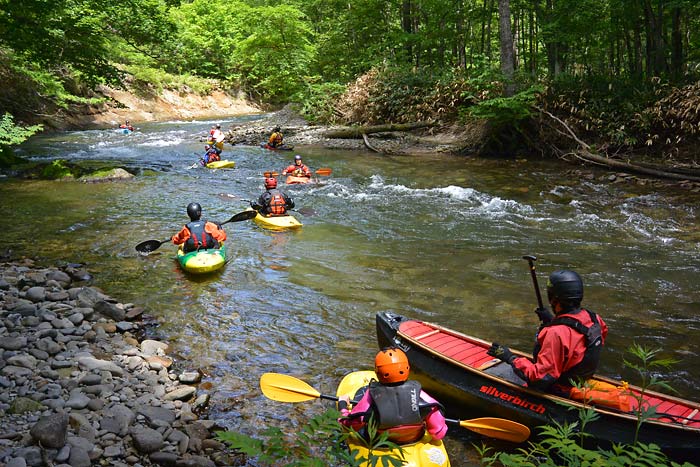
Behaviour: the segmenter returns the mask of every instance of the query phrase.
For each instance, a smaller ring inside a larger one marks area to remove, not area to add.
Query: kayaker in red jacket
[[[408,381],[410,368],[408,360],[404,352],[397,348],[387,348],[380,351],[375,358],[375,370],[379,381],[374,381],[360,391],[364,390],[362,397],[352,410],[348,410],[349,399],[346,395],[340,398],[339,407],[343,418],[339,419],[340,423],[362,434],[364,429],[371,418],[376,422],[379,432],[388,431],[390,440],[398,444],[406,444],[414,442],[423,437],[426,431],[436,440],[443,439],[447,432],[447,427],[442,407],[437,401],[422,390],[418,381]]]
[[[311,177],[312,174],[309,168],[304,164],[300,155],[294,155],[294,164],[290,165],[282,171],[282,175],[291,175],[299,177]]]
[[[510,364],[517,375],[526,381],[529,386],[561,395],[568,396],[574,381],[586,381],[596,372],[608,330],[607,325],[601,317],[580,306],[583,296],[583,282],[576,272],[568,270],[562,270],[551,273],[547,285],[548,300],[554,311],[554,316],[547,310],[535,310],[542,321],[537,337],[532,360],[524,357],[517,357],[506,347],[494,342],[487,354]]]
[[[119,128],[122,129],[126,129],[130,131],[134,131],[134,127],[130,124],[129,120],[126,120],[124,124],[121,124]]]
[[[192,202],[187,207],[187,213],[190,218],[190,222],[183,227],[180,232],[172,237],[172,242],[177,245],[183,245],[183,251],[188,252],[203,249],[219,248],[221,243],[225,241],[227,237],[226,232],[217,224],[201,218],[202,209],[200,204]]]
[[[205,165],[209,163],[221,160],[220,154],[221,152],[215,147],[207,144],[205,147],[205,153],[202,159],[202,165]]]

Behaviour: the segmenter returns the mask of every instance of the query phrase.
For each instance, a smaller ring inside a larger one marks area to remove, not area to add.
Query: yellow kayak
[[[420,440],[414,443],[402,445],[404,462],[401,467],[450,467],[450,462],[442,440],[434,440],[427,432]],[[337,397],[347,395],[352,401],[358,389],[368,385],[371,380],[377,380],[376,374],[372,371],[356,371],[345,376],[337,388]],[[346,440],[351,453],[355,453],[355,459],[364,460],[360,467],[368,467],[369,451],[364,441],[351,436]],[[373,449],[371,454],[379,456],[392,456],[401,460],[401,454],[399,450]],[[383,465],[390,465],[387,461]]]
[[[297,229],[302,227],[302,223],[298,221],[293,215],[271,216],[262,215],[258,212],[256,216],[252,219],[255,223],[264,228],[271,230],[284,230]],[[246,210],[253,210],[250,208]]]
[[[225,160],[219,160],[221,161],[216,161],[206,164],[206,167],[212,169],[230,168],[234,168],[235,166],[235,161]]]
[[[181,246],[177,252],[177,258],[180,265],[185,271],[195,274],[201,274],[215,271],[223,267],[226,262],[226,251],[223,242],[219,249],[204,249],[185,253]]]

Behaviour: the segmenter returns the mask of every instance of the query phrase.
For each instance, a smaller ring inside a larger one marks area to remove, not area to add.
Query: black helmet
[[[551,273],[547,283],[547,290],[549,302],[555,298],[566,308],[573,308],[579,306],[583,298],[583,283],[579,274],[570,270],[559,270]]]
[[[216,128],[219,129],[221,128],[221,124],[216,124]]]
[[[199,220],[201,216],[202,209],[200,204],[194,202],[187,205],[187,213],[191,220],[194,221]]]
[[[273,131],[276,132],[280,132],[281,130],[282,129],[278,126],[274,127]]]

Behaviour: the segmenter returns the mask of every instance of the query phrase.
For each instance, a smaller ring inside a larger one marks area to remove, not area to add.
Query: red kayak
[[[260,143],[260,147],[266,149],[270,150],[283,151],[290,151],[294,149],[294,147],[292,146],[284,145],[276,147],[271,146],[267,143],[262,142],[264,143]]]
[[[407,354],[411,367],[411,376],[420,382],[425,390],[435,397],[459,417],[481,413],[517,421],[534,429],[552,422],[571,423],[578,421],[578,410],[584,407],[583,402],[550,394],[525,386],[523,381],[511,381],[512,371],[506,371],[510,366],[488,355],[489,342],[418,319],[413,319],[390,312],[381,312],[376,315],[378,347],[397,346]],[[700,459],[700,403],[675,397],[596,375],[588,382],[597,383],[603,387],[622,386],[619,402],[627,402],[627,406],[612,404],[610,400],[596,399],[592,391],[588,407],[596,412],[598,419],[586,424],[586,432],[603,442],[630,444],[634,442],[639,406],[654,408],[655,413],[639,427],[639,442],[655,444],[672,456],[690,461]],[[513,350],[516,355],[528,356],[523,353]]]

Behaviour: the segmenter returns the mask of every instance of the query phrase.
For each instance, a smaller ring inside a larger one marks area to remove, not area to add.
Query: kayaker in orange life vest
[[[221,151],[220,151],[215,147],[211,146],[207,144],[205,147],[205,153],[202,159],[202,165],[205,165],[209,163],[221,160],[220,155]]]
[[[380,381],[374,381],[359,391],[364,391],[361,398],[350,411],[347,407],[350,402],[348,396],[341,397],[338,405],[343,418],[339,419],[340,423],[364,435],[364,430],[371,417],[375,420],[379,432],[388,431],[389,440],[398,444],[406,444],[414,442],[423,437],[426,430],[433,439],[440,440],[447,434],[446,421],[442,412],[443,408],[437,401],[422,390],[419,382],[408,379],[410,367],[407,357],[403,351],[397,348],[384,348],[375,355],[375,372]],[[418,398],[418,404],[414,403]]]
[[[187,213],[191,221],[183,227],[180,232],[172,237],[172,242],[176,245],[183,245],[183,251],[188,252],[203,249],[219,248],[221,243],[225,241],[227,237],[226,232],[217,224],[201,218],[202,209],[200,204],[192,202],[187,207]]]
[[[130,131],[134,131],[134,127],[130,124],[129,120],[125,120],[125,123],[120,125],[119,129],[126,129]]]
[[[267,144],[271,147],[274,148],[281,147],[283,144],[283,136],[281,132],[281,128],[278,126],[273,129],[273,132],[270,137]]]
[[[272,216],[281,216],[286,214],[288,209],[293,209],[295,205],[293,200],[285,193],[277,189],[277,180],[272,177],[265,179],[264,184],[266,191],[261,194],[257,201],[251,201],[251,207],[263,215]]]
[[[294,164],[290,165],[282,171],[282,175],[291,175],[299,177],[311,177],[312,175],[310,170],[302,161],[302,157],[299,155],[294,155]]]
[[[608,331],[608,327],[601,317],[580,306],[583,296],[583,283],[581,277],[576,272],[568,270],[559,270],[550,274],[547,286],[548,300],[554,311],[554,317],[548,309],[537,308],[536,312],[542,322],[538,332],[532,360],[525,357],[517,357],[506,347],[494,342],[487,353],[511,365],[516,375],[526,381],[529,386],[563,396],[568,396],[575,381],[584,381],[592,376],[596,371],[600,360],[600,356]]]

